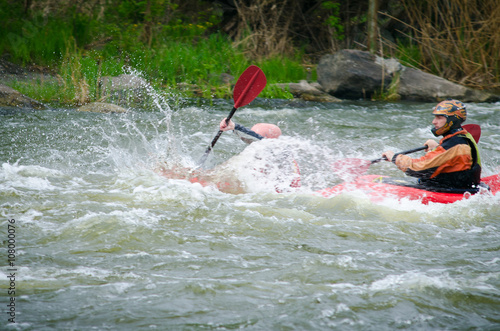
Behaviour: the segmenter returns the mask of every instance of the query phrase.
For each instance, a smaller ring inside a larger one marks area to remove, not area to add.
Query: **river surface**
[[[343,182],[330,168],[333,161],[348,157],[374,159],[387,149],[399,151],[417,147],[432,137],[430,129],[432,103],[345,102],[336,104],[295,103],[258,99],[237,111],[233,119],[249,128],[256,122],[276,123],[282,128],[284,145],[293,147],[294,158],[300,164],[302,188],[281,194],[258,185],[245,194],[225,194],[213,186],[162,177],[154,170],[159,162],[175,162],[187,167],[196,165],[234,103],[230,99],[204,103],[193,100],[170,101],[156,95],[148,105],[131,107],[127,114],[106,114],[79,112],[72,108],[55,108],[39,111],[0,108],[0,235],[2,240],[0,279],[0,330],[219,330],[232,329],[265,330],[500,330],[500,196],[482,195],[447,205],[389,198],[374,203],[361,191],[325,198],[313,192]],[[480,145],[485,176],[500,172],[500,104],[468,104],[468,122],[482,126]],[[211,168],[242,152],[247,146],[232,133],[223,133],[205,165]],[[390,162],[381,162],[370,167],[369,174],[402,175]]]

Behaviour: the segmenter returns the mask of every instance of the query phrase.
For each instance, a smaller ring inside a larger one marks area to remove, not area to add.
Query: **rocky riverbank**
[[[288,90],[297,99],[316,102],[342,102],[342,100],[381,99],[390,101],[401,100],[408,100],[426,102],[436,102],[449,98],[454,98],[466,102],[493,102],[500,101],[500,96],[489,92],[471,89],[436,76],[411,68],[403,66],[395,59],[384,59],[367,52],[355,50],[343,50],[333,54],[324,56],[320,61],[317,67],[318,82],[303,81],[284,84],[274,84],[279,87]],[[41,102],[22,94],[9,86],[16,81],[41,81],[59,83],[60,79],[57,75],[34,67],[23,68],[0,59],[0,106],[39,109],[44,109],[49,107]],[[128,96],[141,95],[148,84],[143,78],[125,74],[114,77],[103,77],[100,82],[100,89],[106,100],[115,100],[124,94]],[[115,105],[111,103],[90,103],[78,109],[84,111],[107,112],[123,112],[125,109]],[[221,84],[235,84],[235,78],[226,74],[221,74]],[[190,86],[194,96],[199,88]],[[187,86],[183,85],[178,88],[185,90]]]

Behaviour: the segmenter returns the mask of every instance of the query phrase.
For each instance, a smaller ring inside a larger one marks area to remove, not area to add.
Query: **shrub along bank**
[[[268,87],[260,95],[267,98],[290,98],[291,94],[278,88],[271,88],[272,84],[316,80],[315,66],[321,56],[347,48],[365,49],[367,42],[368,6],[373,0],[354,0],[347,2],[331,0],[300,0],[289,2],[270,0],[257,6],[247,2],[194,0],[32,0],[26,1],[0,0],[0,54],[3,59],[37,70],[52,73],[57,79],[29,81],[9,81],[9,85],[30,97],[46,102],[54,101],[77,104],[100,100],[102,96],[99,86],[102,77],[131,72],[142,76],[156,88],[163,91],[173,90],[191,97],[194,89],[197,95],[207,98],[230,97],[232,88],[221,82],[221,73],[236,77],[251,63],[261,67],[268,78]],[[384,1],[378,0],[378,56],[399,58],[402,64],[414,67],[464,85],[481,89],[500,90],[499,44],[498,37],[500,4],[494,0],[472,0],[465,4],[459,0],[444,1],[424,0]]]

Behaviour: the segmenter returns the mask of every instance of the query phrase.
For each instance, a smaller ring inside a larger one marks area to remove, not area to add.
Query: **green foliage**
[[[36,17],[31,20],[24,19],[19,21],[13,21],[7,26],[2,26],[2,34],[7,36],[7,38],[1,38],[0,45],[0,50],[4,53],[9,53],[13,61],[25,64],[35,62],[41,65],[48,65],[52,64],[53,59],[59,57],[63,54],[65,41],[70,37],[70,28],[65,22],[45,19],[41,17]]]
[[[197,11],[195,17],[177,10],[179,5],[167,0],[153,0],[147,8],[147,1],[131,0],[117,1],[115,6],[110,6],[104,14],[104,20],[99,20],[96,13],[80,11],[74,6],[65,9],[64,15],[42,16],[42,12],[33,12],[31,18],[16,20],[10,18],[23,16],[22,4],[13,5],[8,1],[0,0],[1,17],[0,27],[7,38],[0,39],[0,52],[10,54],[10,60],[22,64],[36,63],[43,66],[49,66],[58,73],[58,80],[11,83],[20,92],[45,102],[57,102],[69,104],[81,104],[102,99],[99,83],[103,76],[118,76],[131,68],[137,71],[156,88],[163,89],[185,90],[187,96],[197,95],[208,98],[232,98],[232,85],[221,82],[221,73],[234,76],[233,84],[242,72],[254,62],[245,57],[244,52],[235,47],[231,39],[220,33],[209,32],[221,19],[220,15],[210,9]],[[261,95],[268,98],[291,98],[291,93],[271,85],[307,79],[308,72],[301,64],[301,52],[294,58],[275,57],[261,60],[258,64],[268,77],[268,85]],[[149,42],[144,38],[148,30],[151,38]]]
[[[400,99],[400,95],[398,94],[400,81],[400,73],[398,72],[396,73],[395,73],[391,80],[391,82],[387,88],[386,90],[382,87],[381,91],[375,91],[373,95],[371,97],[372,100],[393,101],[397,101]]]
[[[419,67],[421,62],[422,56],[420,49],[417,45],[413,44],[410,42],[406,42],[398,41],[396,55],[399,60],[403,65],[411,67]]]
[[[263,61],[258,64],[267,76],[274,80],[278,83],[296,82],[300,80],[306,79],[307,73],[305,68],[297,61],[287,58],[274,57]]]
[[[330,13],[326,20],[325,24],[330,27],[334,29],[337,40],[342,40],[345,38],[344,33],[344,27],[341,20],[340,15],[340,3],[333,1],[325,1],[320,5]]]
[[[24,81],[14,81],[9,83],[10,86],[16,90],[24,94],[32,97],[36,97],[38,101],[46,103],[55,103],[61,101],[66,103],[65,101],[74,97],[70,96],[64,94],[64,90],[58,82],[50,81],[44,81],[40,79],[36,79],[36,80],[28,82]]]
[[[146,4],[146,1],[139,0],[124,0],[119,3],[116,10],[119,16],[124,19],[128,22],[137,23],[144,21],[144,16]]]

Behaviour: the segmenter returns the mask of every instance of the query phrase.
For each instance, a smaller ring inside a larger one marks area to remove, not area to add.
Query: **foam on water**
[[[401,150],[415,147],[407,132],[422,139],[429,134],[416,121],[429,111],[425,105],[403,105],[412,109],[403,115],[399,105],[363,103],[310,106],[306,108],[253,106],[239,110],[232,119],[248,127],[257,122],[279,123],[284,133],[279,139],[263,141],[247,146],[231,133],[223,133],[210,156],[208,171],[229,165],[233,178],[244,183],[248,191],[238,195],[223,193],[213,186],[163,177],[154,171],[159,161],[194,168],[232,106],[229,102],[171,109],[167,98],[146,87],[152,100],[147,109],[135,108],[124,114],[99,114],[60,110],[7,114],[0,122],[14,141],[0,146],[0,213],[4,230],[7,218],[16,218],[17,252],[19,272],[19,329],[139,329],[149,327],[163,329],[243,328],[258,329],[397,329],[490,328],[495,325],[498,305],[499,196],[477,195],[450,205],[435,204],[423,205],[417,201],[387,199],[374,203],[364,192],[354,191],[327,199],[311,193],[342,182],[331,170],[332,161],[350,157],[374,159],[386,148]],[[278,194],[275,188],[289,181],[277,167],[270,167],[265,181],[260,170],[272,159],[283,160],[282,155],[298,161],[303,187]],[[498,166],[498,149],[490,137],[495,135],[499,116],[486,105],[478,105],[478,111],[492,120],[484,127],[482,139],[487,143],[486,172]],[[375,164],[368,172],[397,175],[398,171],[390,163]],[[7,288],[6,266],[0,267],[0,288]]]
[[[9,190],[24,189],[42,191],[50,191],[56,189],[46,177],[51,177],[56,178],[64,175],[59,171],[38,166],[27,166],[19,165],[19,161],[12,165],[8,163],[3,163],[0,173],[0,190]]]

